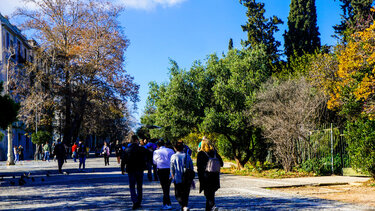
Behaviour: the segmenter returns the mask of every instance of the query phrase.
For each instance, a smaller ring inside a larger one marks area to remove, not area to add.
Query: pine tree
[[[373,21],[375,17],[375,12],[371,11],[373,0],[338,0],[342,3],[341,8],[343,11],[342,20],[340,24],[334,26],[335,32],[341,38],[346,42],[349,35],[357,31],[361,31],[370,26]]]
[[[320,48],[321,46],[317,24],[317,16],[316,11],[315,0],[292,0],[290,6],[290,10],[288,18],[288,27],[289,31],[285,31],[284,35],[285,45],[285,54],[287,55],[288,59],[295,54],[296,56],[300,56],[306,53],[312,53],[316,50]]]
[[[234,39],[230,38],[228,46],[228,50],[232,50],[233,48],[233,40]]]
[[[240,0],[240,3],[247,7],[247,14],[248,20],[246,24],[241,26],[243,31],[247,32],[248,38],[242,42],[243,46],[247,47],[252,49],[261,44],[265,44],[267,53],[273,62],[277,61],[279,57],[279,52],[278,48],[281,43],[274,38],[274,34],[279,30],[277,24],[283,24],[283,21],[275,16],[268,19],[264,17],[265,9],[264,10],[265,3],[257,3],[256,0]]]

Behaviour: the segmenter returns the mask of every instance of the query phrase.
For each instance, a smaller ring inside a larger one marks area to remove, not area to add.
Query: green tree
[[[9,95],[0,95],[0,128],[5,129],[9,126],[7,125],[9,125],[17,120],[17,115],[20,108],[20,105],[13,100],[11,99]],[[3,91],[3,82],[0,82],[0,93],[4,92]]]
[[[334,26],[335,33],[340,37],[346,42],[350,36],[352,34],[358,31],[361,31],[370,26],[375,18],[375,14],[372,10],[373,0],[338,0],[342,3],[341,8],[343,12],[343,15],[341,15],[341,19],[342,19],[340,24]]]
[[[228,50],[232,50],[233,48],[233,40],[234,39],[230,38],[228,46]]]
[[[227,55],[220,59],[216,55],[212,55],[207,59],[206,66],[197,61],[190,69],[190,71],[181,70],[176,63],[172,61],[172,67],[170,70],[170,79],[169,83],[159,85],[155,83],[151,83],[146,113],[142,118],[142,124],[155,124],[163,128],[156,131],[159,136],[168,138],[173,140],[184,137],[192,133],[200,132],[206,134],[215,133],[220,135],[224,138],[219,138],[226,145],[230,146],[230,151],[225,153],[228,157],[236,160],[239,167],[243,167],[246,162],[259,160],[264,157],[264,141],[260,136],[259,129],[253,126],[249,118],[245,117],[246,108],[251,107],[255,98],[255,93],[259,88],[261,83],[269,77],[270,73],[268,66],[269,58],[263,46],[241,51],[237,50],[231,50]]]
[[[317,23],[317,16],[316,11],[315,0],[292,0],[290,6],[290,10],[288,18],[288,31],[285,31],[284,35],[285,45],[285,53],[289,60],[292,56],[300,56],[306,53],[312,53],[321,47],[320,38],[319,39],[320,34],[318,30]]]
[[[50,134],[48,131],[39,131],[37,132],[32,134],[32,142],[38,146],[42,144],[49,143],[52,138],[51,132]]]
[[[280,42],[275,39],[274,34],[279,30],[277,24],[283,24],[283,21],[275,16],[273,16],[269,19],[264,17],[265,9],[264,10],[265,5],[264,3],[260,3],[255,0],[240,0],[240,3],[247,7],[247,14],[248,19],[246,24],[241,26],[243,31],[247,33],[247,40],[243,41],[243,46],[250,48],[255,48],[261,44],[265,45],[267,54],[270,55],[270,59],[274,62],[279,59],[279,52],[278,47],[280,46]]]

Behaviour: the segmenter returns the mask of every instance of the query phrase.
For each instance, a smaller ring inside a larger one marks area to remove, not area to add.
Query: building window
[[[8,32],[6,32],[6,48],[9,49],[10,45],[10,36]]]

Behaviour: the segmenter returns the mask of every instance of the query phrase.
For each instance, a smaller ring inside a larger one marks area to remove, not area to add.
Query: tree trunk
[[[79,111],[76,115],[76,117],[74,120],[72,129],[73,139],[72,141],[74,142],[78,138],[82,124],[83,120],[83,118],[85,111],[87,103],[87,93],[85,92],[81,98],[79,105]]]
[[[39,150],[40,146],[39,148],[39,144],[36,144],[36,149],[34,155],[34,160],[38,160]]]
[[[69,71],[67,71],[66,76],[65,95],[65,121],[63,143],[67,144],[73,142],[71,141],[72,135],[72,128],[71,109],[71,100],[72,95],[71,91],[69,75]]]

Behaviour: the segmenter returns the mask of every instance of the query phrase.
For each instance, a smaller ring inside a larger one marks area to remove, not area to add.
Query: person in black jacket
[[[64,145],[61,141],[62,140],[58,139],[58,143],[56,145],[54,149],[54,152],[53,152],[56,157],[56,158],[58,161],[58,169],[59,173],[63,173],[62,170],[62,166],[63,166],[66,154],[65,146]]]
[[[142,196],[143,175],[147,165],[147,151],[144,147],[140,147],[139,145],[137,136],[133,135],[131,138],[131,142],[129,146],[125,149],[124,156],[124,162],[126,166],[126,172],[128,173],[129,181],[129,187],[133,204],[133,209],[141,208]],[[135,185],[137,185],[137,192],[135,189]]]
[[[223,166],[223,162],[222,159],[215,149],[214,147],[208,139],[204,139],[201,143],[201,151],[197,155],[197,164],[198,176],[200,184],[200,194],[203,190],[206,198],[206,210],[215,210],[215,193],[220,187],[220,172],[210,172],[206,171],[206,167],[210,157],[216,157],[220,160],[220,165]]]

